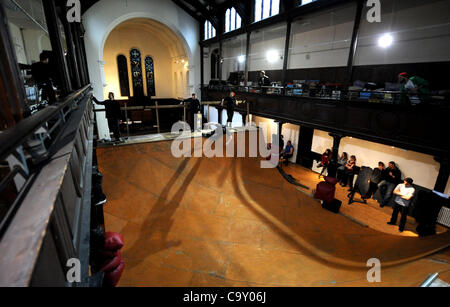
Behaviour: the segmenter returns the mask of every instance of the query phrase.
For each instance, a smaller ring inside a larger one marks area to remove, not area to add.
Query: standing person
[[[271,85],[271,81],[269,77],[266,75],[265,71],[261,71],[260,73],[260,77],[258,81],[259,88],[260,86],[264,95],[267,91],[267,89],[262,87],[266,86],[270,86]]]
[[[195,119],[196,115],[200,110],[201,107],[200,102],[197,98],[195,93],[193,93],[191,97],[185,101],[188,102],[187,112],[188,111],[187,117],[188,123],[190,126],[191,131],[195,131]]]
[[[110,130],[112,131],[114,135],[115,141],[121,141],[120,134],[120,124],[121,114],[120,103],[116,100],[114,98],[114,93],[110,92],[108,95],[109,100],[103,101],[98,101],[95,96],[93,99],[95,103],[100,105],[104,105],[106,110],[106,117],[108,121],[108,125]]]
[[[421,77],[415,76],[410,77],[407,72],[399,73],[398,80],[401,85],[401,93],[402,91],[400,103],[406,103],[407,97],[409,97],[410,102],[414,105],[426,102],[430,97],[431,93],[429,89],[429,82]],[[409,94],[408,96],[405,94]]]
[[[235,93],[234,92],[230,92],[230,95],[223,100],[223,103],[226,108],[227,112],[227,127],[232,127],[232,122],[234,114],[234,110],[236,103]]]
[[[283,150],[284,148],[284,136],[282,135],[280,135],[280,145],[279,143],[280,147],[279,145],[280,150],[280,154]]]
[[[391,219],[387,224],[392,225],[396,225],[398,217],[398,213],[401,212],[401,218],[399,227],[399,231],[403,233],[407,218],[410,201],[416,191],[412,185],[414,180],[410,178],[406,178],[403,184],[399,184],[395,189],[393,193],[395,194],[395,204],[393,212]]]
[[[33,78],[35,80],[39,90],[42,90],[42,100],[47,101],[50,105],[56,102],[56,96],[55,91],[53,87],[53,83],[51,79],[51,69],[49,65],[49,52],[43,51],[40,55],[40,61],[36,63],[32,64],[32,68],[31,69]]]
[[[321,161],[318,166],[318,167],[322,167],[322,170],[320,174],[319,175],[319,180],[323,174],[328,167],[331,161],[332,157],[332,151],[329,149],[328,149],[322,154]]]
[[[378,168],[375,168],[372,173],[371,178],[370,176],[369,188],[368,192],[361,198],[365,199],[368,199],[373,195],[375,194],[378,188],[378,184],[381,182],[383,174],[385,169],[385,165],[381,160],[378,164]]]
[[[383,199],[380,206],[382,207],[386,206],[389,202],[392,196],[392,194],[395,188],[401,181],[401,173],[396,164],[394,161],[391,161],[388,166],[384,171],[382,175],[382,180],[378,185],[378,187],[381,191],[383,193],[383,189],[385,189],[384,195],[383,195]]]

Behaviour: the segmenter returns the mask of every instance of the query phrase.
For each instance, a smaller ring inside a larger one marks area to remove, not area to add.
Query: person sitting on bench
[[[340,183],[342,187],[346,187],[348,183],[350,189],[348,190],[352,190],[353,188],[353,179],[354,169],[356,165],[356,156],[352,155],[350,159],[345,166],[345,169]]]
[[[363,199],[368,199],[372,197],[372,195],[374,195],[378,189],[378,184],[381,182],[383,173],[384,173],[385,168],[385,164],[384,163],[380,161],[378,164],[378,168],[374,169],[370,178],[369,188],[367,192],[363,197]]]
[[[289,159],[293,157],[294,152],[294,148],[291,141],[288,141],[285,149],[282,153],[282,157],[284,161],[285,165],[288,165],[289,161]]]

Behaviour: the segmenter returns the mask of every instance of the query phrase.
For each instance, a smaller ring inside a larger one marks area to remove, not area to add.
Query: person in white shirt
[[[410,178],[406,178],[403,184],[399,184],[395,189],[393,193],[395,196],[395,204],[393,212],[391,219],[387,224],[392,225],[396,225],[398,217],[399,212],[401,212],[401,219],[399,227],[399,231],[403,233],[405,226],[409,207],[411,199],[414,195],[415,191],[414,187],[412,185],[414,180]]]

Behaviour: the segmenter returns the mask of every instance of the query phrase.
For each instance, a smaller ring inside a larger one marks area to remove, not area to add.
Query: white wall
[[[11,38],[14,45],[16,56],[18,63],[24,64],[28,64],[28,63],[25,51],[25,47],[21,30],[14,24],[9,22],[8,21]]]
[[[299,21],[293,22],[292,27],[291,42],[288,69],[346,66],[350,48],[356,8],[356,4],[352,3],[340,7],[315,14],[307,15]]]
[[[283,68],[284,51],[286,35],[286,25],[282,24],[252,32],[250,42],[249,67],[249,71],[270,70],[277,70]],[[272,63],[267,60],[266,53],[271,50],[278,52],[278,58]]]
[[[28,63],[31,64],[39,61],[39,57],[40,53],[44,50],[52,50],[50,40],[47,34],[43,30],[31,29],[26,29],[22,30],[24,41]]]
[[[382,3],[382,23],[369,23],[364,17],[361,24],[357,51],[354,65],[394,64],[397,63],[410,63],[427,62],[450,61],[450,0],[444,0],[439,1],[411,0],[407,1],[401,0],[384,0]],[[391,47],[384,49],[378,46],[378,38],[385,33],[391,33],[394,38],[394,41]]]
[[[434,160],[433,156],[423,154],[411,151],[407,151],[399,148],[393,148],[389,146],[366,141],[354,138],[342,138],[339,153],[346,152],[350,155],[355,155],[357,158],[357,165],[362,166],[377,167],[379,161],[383,161],[386,165],[391,161],[395,161],[398,165],[404,177],[409,177],[413,178],[416,184],[433,190],[434,188],[439,171],[440,164]],[[327,132],[315,130],[313,140],[312,151],[321,154],[327,149],[331,149],[333,144],[333,138],[329,136]],[[449,186],[446,190],[449,191]]]
[[[165,25],[175,33],[183,44],[188,57],[190,73],[189,85],[200,97],[200,60],[199,47],[198,43],[200,39],[198,22],[171,1],[147,0],[101,0],[93,5],[82,17],[84,27],[86,31],[85,38],[86,52],[90,79],[94,90],[94,95],[99,99],[104,99],[104,87],[106,83],[104,69],[103,48],[109,33],[118,25],[127,20],[135,18],[149,18],[157,21]],[[106,120],[103,113],[98,113],[97,117],[99,136],[100,139],[109,138],[109,131]]]
[[[239,56],[244,56],[245,58],[246,52],[246,35],[241,35],[231,40],[224,41],[222,49],[222,56],[224,60],[222,67],[222,79],[226,81],[229,77],[231,72],[241,71],[245,71],[245,62],[241,63],[240,64],[238,60]]]

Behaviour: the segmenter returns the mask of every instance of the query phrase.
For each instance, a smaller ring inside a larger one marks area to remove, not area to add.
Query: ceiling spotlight
[[[270,50],[266,53],[266,57],[269,63],[273,63],[277,61],[279,57],[279,56],[278,52],[275,50]]]
[[[383,48],[387,48],[391,46],[393,42],[393,38],[391,34],[385,34],[381,36],[378,41],[378,45]]]
[[[238,62],[240,63],[244,63],[245,61],[245,57],[246,59],[245,55],[240,55],[238,58]]]

